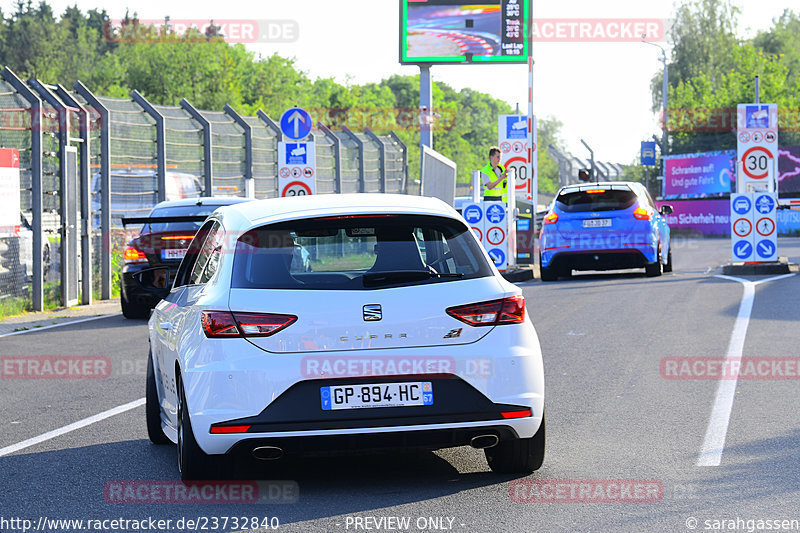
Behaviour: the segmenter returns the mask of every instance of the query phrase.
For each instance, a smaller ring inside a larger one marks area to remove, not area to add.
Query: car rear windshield
[[[600,188],[580,191],[567,191],[563,192],[557,197],[556,202],[561,211],[568,212],[607,211],[627,209],[636,203],[637,197],[632,190],[604,189]]]
[[[366,290],[411,285],[439,283],[489,276],[492,271],[479,245],[463,222],[442,217],[413,215],[367,215],[318,218],[285,222],[256,228],[241,236],[237,241],[233,267],[232,288],[340,290]]]
[[[151,217],[168,217],[201,216],[206,217],[220,207],[219,205],[199,205],[193,204],[191,205],[162,207],[154,209],[148,216]],[[149,224],[145,224],[142,228],[140,234],[168,232],[185,232],[196,233],[202,224],[202,220],[197,222],[161,222]]]

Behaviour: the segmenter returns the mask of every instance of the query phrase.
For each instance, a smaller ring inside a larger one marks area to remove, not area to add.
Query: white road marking
[[[9,333],[0,334],[0,338],[39,331],[69,325],[102,319],[121,315],[121,313],[113,313],[115,314],[110,314],[91,317],[72,321],[55,324],[39,327],[35,327],[18,331],[14,331]]]
[[[85,427],[130,410],[136,408],[145,404],[145,398],[141,398],[132,402],[116,407],[46,433],[0,449],[0,457],[14,453],[18,451]]]
[[[719,466],[723,452],[738,379],[735,375],[720,380],[705,437],[696,466]],[[714,276],[742,283],[744,287],[743,295],[728,347],[725,364],[725,368],[730,368],[734,362],[739,363],[742,357],[746,334],[754,301],[755,287],[760,284],[789,277],[795,275],[792,273],[757,281],[753,281],[724,275]]]

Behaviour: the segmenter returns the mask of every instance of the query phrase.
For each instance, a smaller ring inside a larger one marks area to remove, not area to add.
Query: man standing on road
[[[500,164],[501,150],[496,146],[492,146],[489,150],[489,162],[480,170],[482,174],[482,183],[484,187],[484,192],[483,196],[485,201],[507,201],[507,171],[504,166]]]

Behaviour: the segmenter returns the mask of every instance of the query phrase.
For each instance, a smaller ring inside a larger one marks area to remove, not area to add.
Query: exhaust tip
[[[278,447],[272,446],[260,446],[253,449],[251,453],[254,458],[261,460],[274,460],[279,459],[284,455],[283,449]]]
[[[494,447],[498,444],[499,440],[498,436],[493,434],[488,434],[484,435],[480,435],[473,437],[470,441],[470,446],[476,449],[482,449]]]

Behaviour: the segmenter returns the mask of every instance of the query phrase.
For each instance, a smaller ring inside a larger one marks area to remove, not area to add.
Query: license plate
[[[433,394],[431,382],[407,382],[403,383],[389,383],[331,386],[320,388],[321,404],[323,410],[359,409],[366,408],[417,406],[433,405]]]
[[[611,227],[611,219],[584,219],[583,222],[583,227]]]
[[[161,260],[182,260],[187,253],[187,249],[161,249]]]

